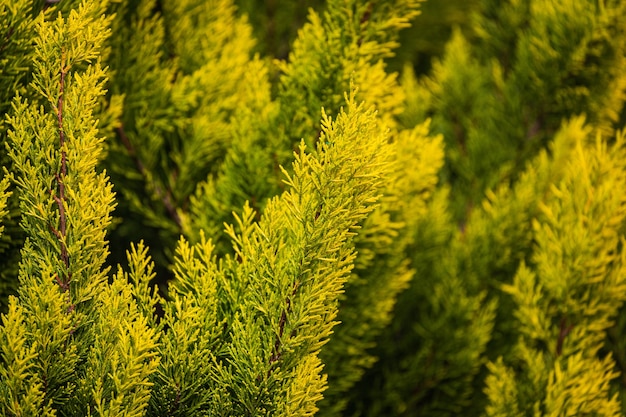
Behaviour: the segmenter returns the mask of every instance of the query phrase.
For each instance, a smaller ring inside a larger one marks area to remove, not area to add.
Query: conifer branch
[[[123,125],[121,125],[117,128],[117,132],[121,140],[129,155],[133,160],[139,172],[151,189],[153,189],[158,199],[162,202],[164,207],[170,218],[174,221],[178,228],[182,228],[182,220],[179,215],[173,202],[172,194],[170,189],[163,190],[154,180],[151,180],[148,171],[134,148],[125,132]]]
[[[58,207],[59,213],[59,230],[52,228],[53,232],[59,241],[61,253],[60,252],[61,259],[67,271],[65,277],[56,277],[58,283],[63,292],[68,291],[71,280],[71,273],[69,270],[69,256],[66,243],[67,233],[67,219],[64,204],[66,200],[65,191],[65,178],[67,174],[67,156],[65,146],[66,139],[63,124],[63,99],[67,69],[64,64],[65,61],[63,53],[61,61],[59,95],[57,101],[56,112],[59,134],[59,143],[61,155],[61,161],[60,172],[54,176],[58,187],[58,192],[53,198]]]

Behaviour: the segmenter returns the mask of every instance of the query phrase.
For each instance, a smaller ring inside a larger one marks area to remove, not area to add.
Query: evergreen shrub
[[[66,0],[56,1],[0,0],[0,310],[0,416],[423,416],[622,415],[626,413],[626,249],[626,138],[624,134],[626,87],[626,4],[617,0],[478,0],[440,4],[432,0],[265,2],[222,0]]]

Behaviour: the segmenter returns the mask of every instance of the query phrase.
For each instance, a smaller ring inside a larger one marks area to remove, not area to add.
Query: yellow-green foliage
[[[476,412],[472,406],[480,401],[472,384],[480,370],[495,320],[496,304],[486,298],[486,291],[477,291],[472,284],[471,271],[464,268],[456,243],[462,238],[448,212],[447,192],[443,189],[432,197],[424,213],[416,220],[411,243],[407,249],[415,272],[410,287],[400,295],[389,327],[383,331],[374,353],[380,358],[372,370],[368,371],[357,386],[349,408],[361,415],[375,416],[384,415],[413,415],[417,413],[436,416],[457,415],[469,409],[468,414]]]
[[[32,16],[36,6],[28,0],[19,1],[3,0],[0,3],[0,68],[0,112],[3,116],[0,119],[0,164],[5,167],[10,167],[10,159],[4,150],[7,138],[5,114],[10,111],[12,100],[17,90],[24,95],[28,95],[30,90],[28,86],[28,74],[30,69],[33,49],[34,27]],[[19,252],[23,243],[24,237],[19,227],[19,203],[16,192],[13,192],[7,203],[7,212],[3,220],[5,229],[4,233],[0,238],[0,304],[2,312],[6,310],[7,298],[9,294],[14,294],[17,286],[17,274],[19,259]],[[1,171],[0,178],[4,178],[5,172]],[[14,187],[9,186],[12,191]]]
[[[564,133],[574,145],[562,180],[555,182],[533,225],[533,252],[529,262],[521,265],[511,285],[503,285],[503,290],[511,295],[516,305],[515,317],[518,321],[519,340],[513,358],[506,362],[500,361],[490,365],[491,375],[487,380],[487,392],[490,402],[487,415],[510,415],[511,410],[516,409],[524,413],[534,410],[549,415],[620,415],[620,403],[610,387],[610,381],[618,376],[611,355],[599,358],[598,354],[604,343],[605,336],[626,296],[626,261],[621,233],[626,211],[624,156],[624,137],[619,133],[614,144],[609,145],[606,140],[594,135],[579,119],[564,127]]]
[[[34,36],[32,15],[34,7],[32,3],[26,0],[11,1],[3,0],[0,4],[1,39],[0,44],[0,83],[3,87],[0,93],[0,108],[4,114],[8,111],[11,100],[17,91],[24,93],[25,79],[31,64],[32,47],[30,43]],[[4,137],[4,127],[5,119],[0,121],[0,128]]]
[[[196,239],[200,228],[210,232],[212,236],[218,235],[224,222],[231,222],[231,212],[238,210],[247,199],[256,210],[262,210],[268,198],[280,192],[282,188],[279,165],[288,166],[292,159],[292,151],[302,138],[310,146],[315,146],[320,131],[319,114],[321,107],[331,114],[336,113],[343,104],[343,96],[353,82],[359,90],[358,99],[376,107],[382,120],[390,127],[394,125],[393,116],[401,111],[403,96],[393,74],[385,74],[383,59],[391,54],[398,31],[407,25],[410,18],[415,15],[418,1],[401,1],[367,6],[357,1],[329,3],[327,11],[321,16],[311,10],[308,22],[300,32],[287,61],[279,61],[275,63],[281,72],[275,103],[271,103],[270,88],[266,67],[255,68],[249,81],[255,86],[257,107],[239,106],[239,116],[232,121],[236,132],[232,145],[217,176],[200,185],[198,191],[191,200],[189,217],[185,220],[184,232]],[[218,250],[223,251],[223,244],[217,241]]]
[[[235,137],[259,135],[248,115],[259,117],[269,111],[269,85],[265,63],[250,55],[254,44],[249,26],[245,20],[236,16],[233,1],[206,1],[191,0],[165,3],[161,14],[155,14],[153,1],[141,1],[136,8],[124,3],[112,8],[118,14],[113,22],[112,51],[108,61],[112,70],[111,99],[121,98],[124,109],[114,136],[109,144],[110,148],[107,164],[112,170],[114,181],[123,185],[119,190],[122,195],[120,211],[124,219],[134,219],[120,224],[114,238],[124,245],[142,229],[147,241],[165,249],[166,254],[173,248],[188,211],[189,199],[201,182],[217,174],[228,149],[236,143]],[[218,230],[207,230],[212,235],[221,234],[222,221]],[[164,265],[163,254],[156,254],[159,262]],[[137,230],[137,224],[143,224],[143,228]],[[242,200],[235,207],[241,207]]]
[[[501,292],[502,285],[510,285],[521,262],[531,263],[535,234],[533,227],[551,197],[551,189],[562,180],[574,151],[572,141],[561,138],[573,130],[559,131],[561,121],[584,112],[595,132],[613,132],[623,107],[623,79],[624,40],[621,34],[626,10],[621,2],[573,2],[565,0],[546,4],[539,1],[482,1],[466,31],[454,33],[441,60],[435,62],[430,73],[417,79],[408,68],[401,81],[407,98],[406,111],[399,117],[404,126],[414,126],[431,116],[431,133],[442,133],[446,146],[446,161],[441,177],[451,190],[437,193],[425,218],[417,222],[415,245],[409,247],[415,274],[410,287],[399,299],[389,331],[385,331],[375,352],[381,359],[359,384],[350,409],[368,415],[478,415],[485,412],[484,384],[486,372],[482,364],[502,356],[506,365],[513,363],[519,327],[511,294]],[[611,330],[612,336],[599,358],[610,349],[620,353],[622,323]],[[520,390],[528,388],[515,379]],[[624,168],[614,167],[617,176]],[[505,380],[504,373],[494,379]]]
[[[420,218],[425,215],[427,203],[437,182],[437,174],[443,162],[443,151],[440,137],[434,138],[428,136],[428,123],[412,129],[399,132],[392,143],[395,164],[379,208],[369,216],[356,240],[358,256],[355,262],[355,269],[346,286],[346,293],[342,296],[339,317],[340,324],[334,331],[334,335],[322,352],[330,387],[321,406],[321,415],[340,415],[349,400],[347,393],[377,359],[371,350],[376,344],[375,339],[390,320],[397,295],[406,288],[414,274],[402,249],[412,244],[414,236],[411,232]]]
[[[95,169],[103,147],[92,113],[101,94],[104,75],[98,58],[100,49],[108,34],[109,19],[102,16],[107,3],[83,3],[65,19],[60,16],[49,22],[42,13],[36,21],[36,37],[33,79],[34,103],[17,96],[13,103],[14,113],[8,120],[10,146],[8,152],[15,167],[22,214],[22,225],[28,236],[22,255],[19,298],[11,297],[8,314],[3,317],[2,339],[1,408],[3,415],[86,415],[95,411],[100,415],[141,415],[147,404],[146,386],[148,375],[155,370],[155,335],[139,315],[127,284],[117,278],[110,286],[104,264],[108,251],[104,236],[114,204],[111,186],[106,176]]]
[[[227,232],[232,241],[234,253],[217,262],[212,243],[203,239],[192,247],[184,240],[179,242],[174,270],[176,279],[170,288],[172,299],[166,306],[164,321],[166,331],[161,347],[162,359],[155,385],[158,394],[151,399],[155,415],[190,415],[215,410],[222,415],[312,415],[326,385],[318,356],[320,348],[330,335],[337,312],[337,298],[352,268],[354,253],[351,231],[372,209],[382,185],[390,150],[371,110],[367,112],[350,97],[347,106],[334,122],[328,117],[324,116],[322,137],[315,155],[307,154],[303,143],[290,174],[285,172],[287,191],[269,202],[259,222],[255,223],[256,214],[248,205]]]
[[[605,132],[611,132],[619,118],[625,97],[624,59],[625,41],[620,34],[624,28],[626,8],[622,2],[608,2],[601,7],[596,1],[561,0],[550,3],[549,7],[542,1],[499,1],[483,0],[466,35],[457,31],[448,44],[444,56],[433,64],[432,72],[415,82],[406,74],[410,112],[402,118],[409,127],[422,121],[424,117],[433,117],[433,132],[443,133],[447,148],[445,173],[452,186],[453,209],[456,218],[462,221],[475,205],[479,204],[485,190],[496,187],[500,181],[515,178],[523,168],[526,161],[547,143],[559,127],[562,119],[585,113],[589,121]]]
[[[239,210],[246,201],[257,211],[262,210],[268,198],[277,194],[283,189],[279,161],[289,159],[281,155],[291,152],[292,148],[281,149],[275,130],[277,125],[276,120],[278,107],[271,97],[268,69],[263,62],[256,60],[250,66],[250,70],[246,72],[243,84],[249,89],[251,101],[249,106],[239,106],[230,123],[232,138],[223,161],[215,171],[215,175],[209,175],[206,180],[199,183],[195,193],[190,197],[188,213],[179,210],[182,220],[184,234],[193,240],[199,240],[199,231],[203,230],[207,235],[213,237],[219,254],[228,252],[230,246],[222,232],[224,223],[233,221],[232,213]]]
[[[8,178],[4,178],[0,183],[0,237],[4,229],[4,227],[1,222],[8,212],[6,211],[7,200],[10,194],[7,190],[9,186]]]
[[[342,323],[321,354],[331,383],[321,405],[321,414],[335,415],[345,407],[346,393],[376,359],[368,350],[373,346],[375,337],[389,321],[396,296],[407,284],[412,275],[402,251],[410,241],[408,231],[436,182],[436,175],[442,161],[441,142],[427,137],[425,125],[412,131],[396,132],[394,116],[402,111],[403,95],[394,74],[385,74],[382,58],[390,55],[398,32],[415,13],[417,2],[398,2],[393,8],[389,5],[364,5],[357,2],[331,3],[321,16],[311,11],[310,20],[300,33],[288,61],[277,63],[282,72],[275,105],[271,103],[267,81],[263,78],[256,82],[265,98],[265,112],[249,112],[244,106],[233,121],[239,127],[218,175],[200,186],[191,200],[189,216],[182,216],[185,234],[198,241],[201,229],[215,238],[217,254],[228,251],[224,239],[219,237],[223,222],[231,222],[231,214],[247,200],[257,212],[263,211],[268,198],[280,192],[281,186],[278,165],[290,161],[291,150],[301,137],[311,146],[319,141],[320,125],[315,115],[320,107],[335,112],[343,101],[342,95],[352,81],[358,88],[357,97],[377,107],[382,129],[390,128],[390,140],[396,149],[398,161],[392,179],[387,183],[381,206],[367,221],[357,242],[358,257],[356,271],[351,277],[341,304],[339,319]],[[419,167],[411,177],[405,174],[414,167]]]
[[[354,1],[330,1],[322,16],[312,11],[293,46],[288,62],[280,62],[279,67],[284,74],[280,83],[280,100],[282,105],[290,107],[283,113],[294,129],[289,133],[310,140],[318,122],[311,116],[311,110],[323,107],[335,111],[342,103],[342,91],[346,91],[349,81],[354,80],[364,100],[376,107],[387,124],[393,124],[392,117],[400,111],[403,96],[395,81],[395,74],[385,74],[383,58],[389,57],[396,46],[399,29],[408,26],[409,19],[417,15],[418,0],[398,0],[382,4]]]
[[[391,145],[374,110],[357,103],[353,93],[346,97],[346,108],[334,120],[324,113],[317,148],[309,154],[303,141],[290,172],[283,169],[285,192],[269,201],[262,215],[246,205],[236,225],[226,228],[235,252],[217,260],[212,243],[204,238],[192,245],[180,240],[173,268],[174,278],[166,301],[150,285],[154,269],[143,243],[133,247],[128,254],[128,273],[122,268],[108,281],[106,229],[115,203],[109,178],[95,169],[104,147],[93,117],[103,91],[105,73],[100,64],[100,50],[105,46],[112,18],[103,15],[108,3],[86,3],[50,21],[43,14],[38,17],[33,79],[36,102],[16,96],[10,118],[10,150],[20,194],[23,227],[28,235],[20,268],[20,295],[12,299],[0,335],[3,364],[0,379],[2,415],[253,415],[312,415],[326,385],[318,352],[331,335],[338,309],[338,297],[352,270],[355,257],[354,238],[359,226],[374,209],[384,184],[390,180]],[[162,319],[153,315],[157,303],[165,310]],[[416,182],[432,187],[433,178]]]
[[[234,331],[232,356],[240,371],[255,378],[261,375],[261,392],[265,384],[272,387],[274,379],[288,378],[291,382],[283,387],[287,400],[283,415],[311,415],[325,382],[320,375],[321,362],[318,358],[319,349],[330,335],[337,312],[337,297],[350,272],[355,255],[350,230],[369,213],[383,183],[389,150],[370,110],[363,114],[351,97],[345,114],[340,114],[334,124],[326,115],[322,120],[322,140],[318,146],[319,160],[302,153],[296,158],[293,175],[289,175],[286,182],[292,190],[269,203],[255,233],[242,223],[236,251],[241,260],[237,275],[250,276],[249,293],[250,311],[241,311],[241,325],[233,323],[234,330],[243,331],[241,335]],[[260,344],[267,353],[261,364],[251,355],[247,343]],[[251,331],[266,322],[274,329],[272,333]],[[274,258],[276,251],[284,255],[286,263]],[[249,373],[255,363],[258,371]],[[256,401],[256,395],[247,399]],[[272,403],[278,399],[268,398]]]
[[[234,0],[134,0],[33,2],[0,0],[0,164],[0,278],[19,272],[19,292],[9,300],[0,328],[0,414],[8,416],[258,416],[619,415],[623,413],[625,259],[626,153],[623,133],[615,133],[623,110],[626,6],[618,1],[479,0],[463,31],[456,29],[442,56],[418,79],[408,65],[400,81],[387,67],[403,30],[418,15],[420,0],[369,1],[329,0],[323,9],[312,10],[285,60],[258,57],[248,18],[237,11]],[[14,229],[18,218],[27,240],[23,243]],[[21,262],[10,253],[19,247]]]

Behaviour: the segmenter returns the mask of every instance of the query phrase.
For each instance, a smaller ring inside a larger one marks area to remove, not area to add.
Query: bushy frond
[[[279,100],[284,108],[283,115],[291,127],[287,132],[294,138],[304,138],[310,144],[316,139],[313,135],[319,127],[313,112],[322,107],[333,113],[341,106],[343,92],[347,90],[352,79],[359,90],[359,98],[378,108],[386,124],[393,125],[392,117],[402,110],[403,93],[397,85],[394,74],[385,74],[383,58],[390,56],[395,48],[399,30],[407,26],[411,18],[416,15],[419,1],[403,0],[383,3],[350,1],[346,2],[329,2],[327,9],[321,16],[311,10],[308,22],[301,30],[287,62],[280,62],[279,67],[283,73],[280,83]]]
[[[190,336],[190,328],[185,335],[185,343],[181,340],[170,346],[189,346],[186,351],[209,352],[213,370],[204,372],[214,380],[201,392],[207,392],[204,408],[198,404],[197,412],[208,409],[211,392],[230,398],[220,403],[229,405],[225,415],[313,415],[325,384],[318,353],[330,335],[337,312],[337,300],[354,262],[353,242],[354,228],[372,211],[385,175],[390,151],[373,112],[357,105],[351,95],[346,111],[339,114],[336,122],[324,114],[322,139],[315,154],[307,154],[302,143],[291,175],[285,171],[287,189],[281,196],[270,200],[259,222],[254,223],[255,213],[248,205],[241,216],[236,216],[237,225],[226,228],[234,244],[234,255],[228,256],[218,265],[212,258],[212,246],[204,240],[190,248],[184,241],[179,246],[180,265],[175,270],[179,278],[172,288],[175,302],[182,304],[170,314],[186,315],[193,314],[192,306],[200,304],[206,323],[221,332],[224,345],[219,347]],[[184,321],[179,320],[170,328],[171,337],[175,337]],[[191,407],[198,396],[181,401],[179,407]],[[186,368],[196,362],[191,359],[184,364]]]
[[[190,0],[167,3],[159,14],[154,14],[153,1],[141,1],[135,9],[123,4],[117,7],[118,13],[109,61],[113,71],[111,92],[124,98],[124,110],[107,159],[114,181],[120,185],[120,214],[135,221],[120,224],[113,235],[126,247],[130,238],[139,231],[131,225],[143,223],[144,240],[154,248],[163,248],[152,253],[158,268],[163,270],[170,261],[178,235],[182,231],[195,241],[199,240],[198,225],[190,223],[188,213],[195,205],[189,200],[196,194],[204,195],[199,185],[221,176],[223,161],[232,153],[251,153],[238,137],[251,134],[257,139],[263,135],[254,128],[259,124],[247,124],[252,116],[266,114],[271,104],[266,63],[251,54],[254,43],[248,23],[237,15],[233,0],[205,1]],[[221,232],[223,219],[233,210],[242,206],[244,200],[238,200],[236,205],[218,213],[215,219]],[[197,221],[213,237],[213,224],[202,224],[215,220],[207,215]],[[220,199],[228,204],[229,188],[225,187]],[[116,257],[122,262],[123,255],[117,252]],[[235,152],[228,152],[233,145],[237,148]]]
[[[463,34],[459,31],[450,39],[443,58],[434,62],[431,72],[416,82],[413,92],[409,92],[411,115],[405,114],[405,123],[420,123],[422,116],[433,117],[433,131],[444,135],[447,148],[445,173],[452,186],[453,209],[456,219],[463,221],[472,208],[479,204],[485,191],[516,178],[523,170],[526,162],[547,145],[560,126],[563,119],[585,114],[588,120],[607,134],[615,128],[622,110],[625,96],[623,70],[626,44],[619,34],[623,32],[626,9],[621,2],[609,2],[600,7],[595,1],[558,0],[546,6],[540,1],[498,1],[482,0],[468,31]]]
[[[234,376],[243,378],[243,386],[252,386],[259,378],[260,390],[239,393],[237,401],[242,411],[267,406],[288,394],[287,402],[305,395],[305,400],[297,415],[310,415],[323,386],[318,373],[309,374],[308,378],[316,389],[307,389],[307,394],[299,392],[306,384],[293,378],[294,368],[306,358],[306,363],[314,363],[322,345],[329,337],[337,312],[337,298],[350,270],[354,257],[351,240],[351,231],[372,209],[371,204],[376,200],[389,151],[370,111],[365,112],[350,97],[346,112],[340,114],[335,122],[324,115],[322,136],[318,149],[319,157],[306,154],[303,146],[285,183],[290,187],[281,197],[270,201],[257,227],[236,239],[243,244],[238,250],[241,261],[237,275],[249,277],[248,294],[237,326],[233,328],[233,341],[228,354],[237,365]],[[267,349],[260,362],[250,356],[250,343]],[[261,387],[276,385],[284,387],[268,396]],[[269,326],[272,331],[262,331],[263,326]]]
[[[6,114],[10,112],[13,98],[17,92],[23,95],[27,96],[32,92],[28,85],[30,78],[30,72],[32,68],[32,56],[34,51],[35,23],[33,17],[37,5],[27,0],[14,1],[10,0],[1,0],[0,5],[0,69],[0,135],[0,166],[5,167],[11,172],[11,161],[6,151],[7,139],[7,133]],[[5,230],[0,239],[0,310],[6,312],[8,304],[8,296],[16,294],[18,282],[17,278],[20,253],[25,237],[19,226],[19,199],[15,187],[11,185],[12,194],[7,203],[7,212],[3,221]],[[0,179],[5,177],[5,172],[0,170]]]
[[[107,3],[84,2],[65,18],[60,15],[49,22],[42,13],[37,19],[32,88],[37,97],[32,103],[18,95],[14,101],[12,115],[8,118],[10,146],[8,152],[13,161],[23,215],[21,224],[29,238],[22,251],[19,298],[13,299],[2,329],[3,372],[0,384],[3,395],[2,411],[6,415],[86,415],[96,412],[102,415],[143,415],[149,396],[149,377],[155,367],[156,332],[148,328],[146,318],[139,312],[126,281],[119,277],[109,286],[104,264],[108,251],[105,234],[114,204],[111,186],[105,174],[95,170],[104,149],[93,115],[103,91],[104,70],[100,67],[99,54],[108,35],[109,18],[102,15]]]
[[[562,179],[553,182],[533,224],[533,252],[528,264],[522,264],[512,284],[503,286],[504,291],[511,295],[517,308],[515,314],[519,324],[520,337],[517,357],[526,365],[518,372],[523,381],[532,380],[537,381],[537,375],[543,375],[539,380],[543,389],[532,390],[519,400],[517,407],[521,410],[541,409],[548,415],[559,415],[563,413],[609,415],[619,415],[620,406],[608,383],[618,375],[613,370],[613,361],[610,355],[601,359],[597,356],[604,343],[606,331],[611,325],[626,297],[626,274],[624,270],[626,255],[623,250],[622,225],[626,217],[626,194],[623,190],[626,183],[623,136],[618,135],[616,142],[610,145],[598,135],[594,141],[589,130],[577,120],[566,126],[564,131],[572,134],[574,147],[564,168]],[[489,379],[488,391],[494,389],[495,379]]]
[[[427,206],[437,183],[437,174],[443,162],[443,153],[441,137],[428,137],[428,123],[398,133],[391,145],[393,152],[393,172],[385,186],[385,194],[381,199],[381,204],[367,219],[355,241],[358,256],[355,262],[355,268],[346,286],[346,293],[340,297],[339,324],[328,344],[321,351],[329,382],[329,388],[324,395],[324,400],[320,405],[320,415],[339,415],[349,400],[347,394],[354,384],[360,380],[364,373],[377,359],[373,352],[378,336],[391,320],[393,309],[397,295],[408,286],[413,273],[404,251],[413,244],[413,231],[418,221],[426,214]]]

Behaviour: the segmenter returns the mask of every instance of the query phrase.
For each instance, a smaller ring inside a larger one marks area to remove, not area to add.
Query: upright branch
[[[65,143],[65,134],[63,128],[63,98],[65,79],[67,72],[65,65],[64,53],[61,60],[60,81],[59,94],[56,108],[56,112],[59,134],[59,143],[61,154],[61,159],[60,172],[55,175],[57,186],[57,194],[53,197],[58,207],[59,213],[59,228],[50,227],[58,239],[60,244],[60,255],[67,271],[63,277],[56,276],[57,282],[64,292],[68,290],[71,279],[71,274],[69,271],[69,256],[66,243],[67,231],[67,222],[64,204],[66,198],[64,181],[67,174],[67,159]]]

